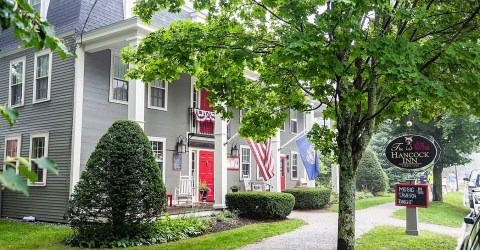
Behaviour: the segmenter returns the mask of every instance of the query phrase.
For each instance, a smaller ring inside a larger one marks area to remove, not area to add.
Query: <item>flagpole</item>
[[[222,145],[224,146],[228,144],[228,143],[239,135],[238,131],[237,133],[236,133],[229,139]]]
[[[279,147],[278,151],[279,151],[287,145],[299,137],[303,135],[306,131],[306,129],[304,129],[304,130],[300,132],[300,133],[295,136],[290,140],[283,145]]]

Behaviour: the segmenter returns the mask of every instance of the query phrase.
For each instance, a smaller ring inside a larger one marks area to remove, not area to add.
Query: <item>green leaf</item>
[[[16,109],[9,107],[4,106],[0,106],[0,110],[3,116],[8,122],[10,126],[13,126],[15,122],[16,123],[18,116],[18,112]]]
[[[54,160],[49,157],[41,157],[43,158],[33,159],[31,160],[36,163],[40,168],[45,169],[57,175],[58,175],[58,166]]]
[[[48,37],[54,37],[55,35],[54,27],[50,25],[45,25],[43,28],[44,32],[45,30],[45,35]]]
[[[29,161],[25,158],[21,157],[7,157],[7,160],[18,161],[19,161],[21,166],[24,166],[28,168],[30,167],[30,165]]]
[[[26,182],[20,176],[16,174],[16,171],[10,168],[8,168],[0,174],[0,183],[6,188],[13,191],[22,192],[25,196],[29,197],[28,188]]]
[[[28,169],[28,167],[23,166],[19,166],[18,168],[20,173],[27,177],[29,180],[29,181],[33,183],[37,181],[38,178],[36,174]]]

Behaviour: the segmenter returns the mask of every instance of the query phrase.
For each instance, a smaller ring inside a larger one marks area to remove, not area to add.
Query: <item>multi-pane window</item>
[[[128,65],[123,64],[121,59],[120,54],[113,52],[112,66],[113,76],[111,90],[111,97],[112,101],[128,102],[128,80],[125,79],[125,74],[128,69]]]
[[[291,179],[294,180],[298,179],[298,153],[291,152]]]
[[[40,101],[49,100],[50,96],[49,89],[50,89],[51,73],[51,52],[46,52],[48,53],[43,53],[36,55],[35,60],[35,71],[34,94],[34,102]]]
[[[297,116],[297,112],[294,110],[290,110],[290,132],[293,133],[298,133],[298,127]]]
[[[32,134],[30,142],[30,159],[36,159],[48,156],[48,133],[44,133],[42,134]],[[46,170],[39,167],[35,162],[31,161],[31,171],[37,175],[37,183],[29,183],[32,185],[46,185]]]
[[[19,135],[18,137],[6,137],[5,144],[5,151],[4,158],[6,161],[7,157],[15,157],[19,156],[20,152],[21,139]],[[18,174],[18,162],[16,162],[17,168],[10,166],[6,164],[4,165],[4,169],[11,168],[13,169],[13,167]]]
[[[250,178],[251,160],[251,152],[250,148],[246,147],[241,147],[241,160],[240,179],[242,180],[245,178]]]
[[[153,137],[149,137],[149,139],[151,143],[152,148],[154,157],[158,165],[161,172],[162,178],[165,182],[164,176],[164,172],[165,152],[165,146],[166,140],[165,138]]]
[[[162,109],[166,109],[167,107],[167,84],[163,81],[154,80],[150,85],[149,90],[149,107],[151,108]]]
[[[23,105],[24,86],[25,80],[25,58],[17,60],[10,63],[10,83],[9,102],[10,106],[18,106]]]

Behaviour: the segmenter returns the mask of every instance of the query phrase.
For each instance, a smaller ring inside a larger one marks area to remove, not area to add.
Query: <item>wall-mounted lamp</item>
[[[236,141],[233,141],[232,143],[231,152],[231,156],[234,157],[238,157],[239,155],[239,150],[238,145]]]
[[[287,155],[284,157],[288,160],[289,159],[289,155]]]
[[[177,140],[176,149],[178,154],[179,153],[185,153],[186,151],[186,144],[183,142],[184,138],[182,135],[180,135]]]

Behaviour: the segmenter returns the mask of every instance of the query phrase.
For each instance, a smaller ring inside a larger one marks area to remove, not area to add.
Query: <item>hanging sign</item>
[[[434,161],[437,155],[437,149],[433,142],[426,138],[422,136],[416,135],[405,135],[395,138],[389,142],[385,149],[386,157],[390,163],[398,167],[406,169],[415,169],[424,167],[428,165]]]
[[[395,206],[417,207],[421,207],[428,208],[429,203],[428,190],[428,184],[414,184],[397,183],[395,186]]]

